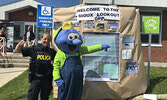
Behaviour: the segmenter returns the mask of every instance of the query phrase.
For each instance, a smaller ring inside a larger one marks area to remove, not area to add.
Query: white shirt
[[[30,41],[30,32],[27,32],[27,36],[26,39],[27,37],[26,41]]]

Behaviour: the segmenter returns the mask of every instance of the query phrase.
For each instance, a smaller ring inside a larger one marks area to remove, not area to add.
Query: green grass
[[[166,89],[167,85],[167,68],[150,68],[150,84],[146,92],[146,93],[155,94],[167,94],[167,87]]]
[[[23,73],[19,76],[12,80],[2,87],[0,89],[0,100],[27,100],[26,96],[29,84],[28,81],[28,74],[26,70],[24,73]],[[167,68],[150,68],[150,84],[146,92],[146,93],[151,94],[166,94],[167,92],[167,87],[166,89],[167,85]],[[51,93],[50,98],[49,100],[55,100],[57,99],[53,99],[53,93]]]
[[[20,75],[14,79],[10,81],[2,87],[0,89],[0,100],[27,100],[26,94],[27,94],[28,89],[29,85],[28,80],[28,74],[26,70],[25,72],[24,72]],[[53,99],[53,90],[49,98],[49,100],[55,100],[57,99]]]

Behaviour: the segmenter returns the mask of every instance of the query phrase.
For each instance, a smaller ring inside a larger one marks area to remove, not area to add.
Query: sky
[[[35,0],[42,3],[46,5],[55,6],[55,8],[59,8],[70,7],[77,5],[81,4],[80,3],[80,0]],[[0,0],[0,6],[4,4],[12,3],[13,2],[18,1],[20,0]]]
[[[51,5],[55,6],[55,8],[69,7],[76,6],[74,5],[79,5],[80,4],[80,0],[35,0],[38,1],[47,5]]]
[[[4,5],[3,4],[14,2],[19,0],[0,0],[0,5]]]

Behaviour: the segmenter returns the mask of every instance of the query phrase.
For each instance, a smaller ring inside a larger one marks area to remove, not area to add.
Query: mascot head
[[[58,47],[58,48],[66,53],[76,52],[79,51],[80,48],[82,43],[83,43],[82,37],[81,36],[79,32],[74,29],[73,30],[73,26],[72,22],[68,22],[70,23],[65,23],[61,26],[63,27],[61,27],[54,32],[53,38],[55,43]]]

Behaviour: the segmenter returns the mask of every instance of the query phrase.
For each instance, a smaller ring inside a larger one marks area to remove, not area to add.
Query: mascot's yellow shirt
[[[56,80],[61,78],[60,74],[60,70],[62,66],[63,66],[66,59],[65,53],[63,51],[59,50],[58,51],[54,59],[53,68],[54,66],[53,73],[53,80]],[[77,53],[79,52],[73,52],[68,54],[68,56],[76,56],[80,55],[87,54],[95,52],[102,50],[101,45],[102,44],[97,44],[99,45],[87,46],[81,46],[80,50],[79,51],[80,54]]]

